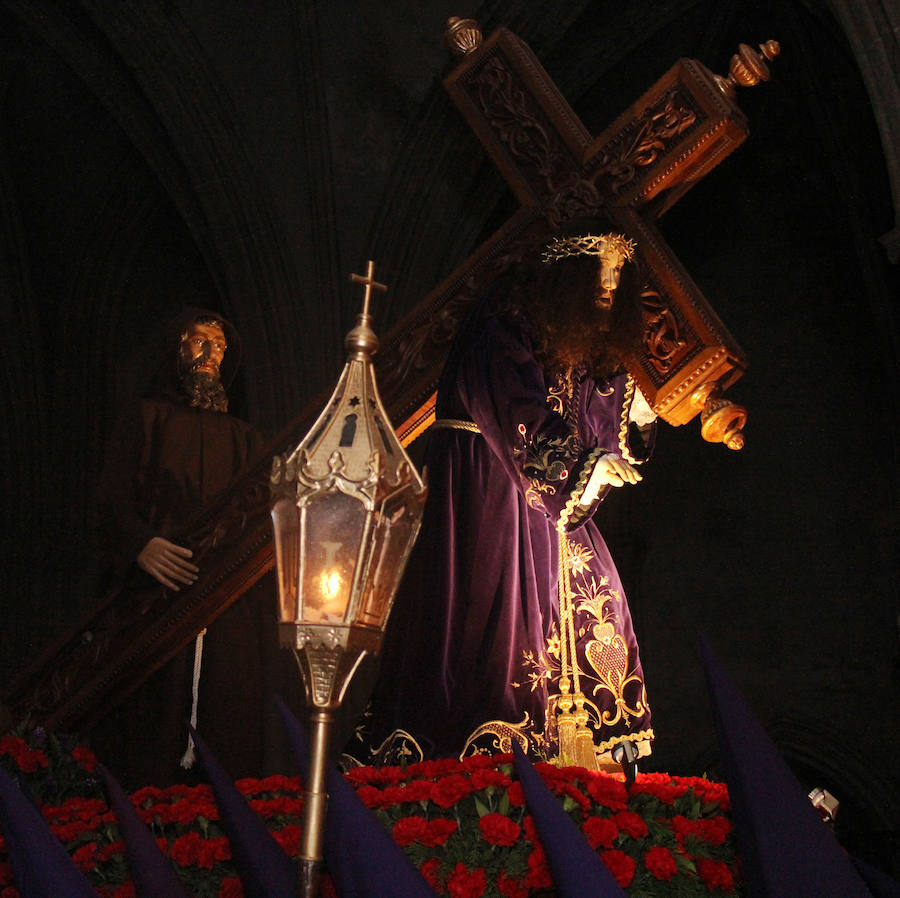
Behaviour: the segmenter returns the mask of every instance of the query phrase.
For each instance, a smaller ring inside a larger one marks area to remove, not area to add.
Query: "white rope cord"
[[[196,637],[192,684],[192,705],[190,721],[191,727],[196,730],[199,690],[199,683],[202,661],[203,639],[207,629],[203,629]],[[180,760],[180,766],[185,769],[191,769],[195,763],[196,755],[193,737],[189,733],[186,751]]]

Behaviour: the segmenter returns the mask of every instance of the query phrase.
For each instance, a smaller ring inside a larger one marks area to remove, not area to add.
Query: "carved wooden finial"
[[[703,384],[695,389],[691,396],[691,400],[695,407],[701,410],[701,435],[707,442],[722,442],[730,449],[741,450],[745,443],[743,431],[747,418],[747,412],[745,408],[731,402],[723,397],[721,385],[713,380]]]
[[[769,40],[759,46],[759,53],[747,44],[740,44],[738,52],[731,59],[729,73],[727,77],[716,75],[715,80],[720,89],[732,99],[735,94],[735,87],[739,85],[745,87],[753,86],[762,81],[768,81],[770,77],[770,72],[766,62],[774,59],[780,53],[780,44],[773,40]]]
[[[476,20],[452,17],[448,20],[445,35],[445,41],[452,52],[459,56],[465,56],[477,49],[482,44],[482,33]]]

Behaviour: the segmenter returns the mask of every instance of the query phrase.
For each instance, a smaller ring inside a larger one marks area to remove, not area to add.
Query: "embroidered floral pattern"
[[[526,497],[530,506],[540,510],[545,510],[540,494],[556,495],[558,486],[568,478],[570,465],[578,456],[578,442],[576,436],[554,437],[539,435],[530,438],[524,425],[520,425],[519,432],[523,443],[515,448],[514,453],[517,461],[527,482]]]
[[[622,724],[626,726],[634,719],[644,716],[648,711],[643,683],[633,664],[625,638],[617,626],[619,622],[615,607],[623,601],[618,592],[610,587],[608,577],[598,577],[591,572],[590,565],[594,557],[593,549],[569,538],[569,557],[570,579],[574,604],[578,656],[574,659],[586,698],[585,707],[589,714],[589,725],[597,731],[605,730],[606,742],[595,738],[595,745],[605,750],[626,737],[609,737],[607,728]],[[526,680],[534,691],[540,684],[557,682],[561,671],[560,639],[555,627],[544,650],[537,655],[532,652],[522,653]],[[548,726],[552,725],[556,696],[551,696],[548,711]],[[637,740],[652,739],[652,730],[637,734]]]

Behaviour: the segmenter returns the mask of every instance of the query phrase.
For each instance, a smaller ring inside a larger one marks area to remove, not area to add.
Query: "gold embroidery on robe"
[[[532,729],[529,713],[525,712],[523,719],[517,724],[499,720],[488,721],[476,728],[467,740],[460,755],[460,759],[473,754],[486,754],[511,753],[513,740],[517,741],[524,753],[528,753],[531,745],[538,749],[543,741],[542,736]]]
[[[643,717],[648,710],[644,685],[632,662],[624,636],[617,628],[618,616],[614,607],[622,601],[618,592],[610,587],[608,577],[591,574],[590,565],[594,558],[592,549],[573,539],[568,539],[568,551],[573,603],[577,616],[577,657],[568,661],[576,664],[585,699],[584,707],[588,714],[588,724],[595,732],[595,745],[599,755],[622,741],[648,742],[642,753],[649,753],[649,742],[654,737],[651,729],[603,738],[611,727],[620,724],[629,725],[633,719]],[[544,650],[537,655],[532,651],[523,652],[525,679],[533,691],[540,685],[558,682],[561,670],[560,636],[555,624]],[[548,701],[547,716],[548,727],[553,725],[558,695],[551,694]],[[626,697],[626,689],[633,698]]]

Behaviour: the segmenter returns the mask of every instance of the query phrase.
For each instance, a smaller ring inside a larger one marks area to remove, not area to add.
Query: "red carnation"
[[[545,852],[543,848],[540,844],[536,844],[530,853],[528,859],[528,874],[526,880],[527,885],[534,890],[548,889],[553,886],[552,878],[549,869]]]
[[[730,801],[727,790],[727,786],[722,783],[716,783],[707,781],[699,778],[691,779],[691,786],[696,794],[705,802],[713,804],[718,804],[722,809],[727,811],[730,806]]]
[[[14,757],[23,751],[28,750],[25,740],[20,737],[7,734],[0,736],[0,755],[5,754]]]
[[[635,861],[621,850],[615,848],[604,850],[601,854],[601,858],[621,888],[626,888],[632,883],[636,867]]]
[[[508,876],[505,871],[501,870],[498,876],[497,883],[498,892],[505,898],[528,898],[530,891],[526,883],[520,879],[514,879]]]
[[[625,810],[628,805],[628,792],[623,782],[603,773],[596,773],[586,778],[586,786],[588,794],[596,803],[606,807],[613,811]]]
[[[48,767],[48,759],[42,750],[29,748],[26,742],[21,738],[6,734],[0,738],[0,755],[9,755],[23,773],[33,773],[40,769]]]
[[[727,864],[723,861],[706,858],[697,858],[697,870],[708,891],[712,891],[717,888],[726,892],[734,891],[735,885],[733,875]]]
[[[272,830],[272,836],[289,857],[294,857],[298,853],[300,843],[301,829],[299,825],[292,824],[284,826],[281,830]]]
[[[409,816],[400,819],[395,823],[392,829],[392,835],[395,842],[402,847],[404,847],[414,842],[421,842],[422,838],[425,834],[428,826],[427,822],[423,817],[415,816]]]
[[[357,794],[361,801],[370,809],[378,807],[381,799],[381,791],[370,785],[363,785],[357,790]]]
[[[440,876],[440,860],[437,858],[430,858],[419,868],[422,875],[435,891],[441,891],[442,887]]]
[[[657,880],[669,881],[676,875],[677,869],[674,858],[669,850],[662,846],[653,846],[645,853],[644,860],[645,867]]]
[[[457,773],[447,776],[435,783],[432,792],[431,798],[439,807],[448,808],[456,804],[463,798],[467,796],[473,791],[470,780],[464,776]]]
[[[73,854],[72,858],[78,869],[84,872],[89,872],[95,866],[98,849],[96,842],[89,842],[79,847]]]
[[[403,786],[397,787],[397,803],[407,802],[408,803],[415,803],[427,800],[431,797],[434,787],[433,783],[423,780],[416,780]]]
[[[524,792],[521,783],[517,781],[510,784],[507,790],[507,793],[510,804],[515,807],[520,807],[524,805],[525,801]]]
[[[434,779],[452,774],[458,775],[463,766],[459,761],[452,758],[440,758],[432,760],[421,762],[411,765],[406,769],[406,775],[411,778],[414,777],[419,777],[427,779]]]
[[[611,848],[620,830],[614,821],[608,818],[594,816],[587,819],[583,825],[583,832],[592,848],[596,850],[598,847]]]
[[[85,770],[91,774],[95,771],[97,763],[97,758],[91,750],[83,746],[77,746],[72,750],[72,755],[76,762]]]
[[[470,871],[462,862],[458,862],[448,879],[447,885],[448,893],[452,898],[479,898],[484,894],[487,884],[484,868],[478,868]]]
[[[209,800],[200,800],[195,802],[184,800],[159,809],[158,813],[163,823],[171,822],[189,825],[199,817],[204,817],[211,820],[219,819],[218,809],[214,802]]]
[[[161,800],[163,796],[163,790],[155,786],[145,786],[132,793],[131,798],[131,802],[138,808],[151,805]]]
[[[733,829],[732,821],[729,818],[722,816],[704,819],[702,822],[702,831],[705,838],[710,844],[717,846],[723,845]]]
[[[479,819],[479,828],[482,836],[489,844],[503,846],[512,846],[517,842],[521,833],[521,827],[504,815],[497,813],[487,813]]]
[[[493,786],[500,788],[505,788],[509,786],[511,782],[510,777],[500,771],[493,769],[476,769],[471,774],[471,781],[474,789],[478,790],[487,788]]]
[[[624,810],[618,812],[613,815],[613,819],[620,830],[633,838],[638,839],[646,837],[649,831],[645,820],[638,814],[631,811]]]
[[[674,804],[675,800],[684,794],[688,790],[685,785],[677,783],[665,774],[644,774],[631,786],[631,795],[645,793],[654,796],[665,804],[670,805]]]
[[[243,898],[244,893],[241,881],[238,877],[224,877],[221,883],[218,894],[218,898]]]
[[[390,785],[380,793],[379,806],[385,808],[406,802],[408,799],[404,797],[404,786]],[[430,789],[426,796],[430,798]]]
[[[508,753],[506,754],[490,755],[476,754],[470,755],[463,759],[461,765],[462,770],[471,771],[489,768],[494,768],[503,763],[512,763],[512,755]]]
[[[78,820],[70,823],[53,825],[52,829],[57,838],[64,843],[74,842],[81,834],[92,829],[89,825],[82,821]]]
[[[217,860],[223,860],[230,856],[226,839],[222,838],[206,840],[199,833],[189,832],[177,838],[172,844],[169,853],[173,861],[182,867],[195,866],[205,869],[211,869]]]
[[[104,863],[116,855],[125,853],[125,848],[123,840],[117,840],[101,848],[97,856],[98,863]]]
[[[437,847],[443,845],[453,833],[457,831],[459,824],[455,819],[437,818],[428,822],[427,829],[421,840],[422,844],[427,847]]]

